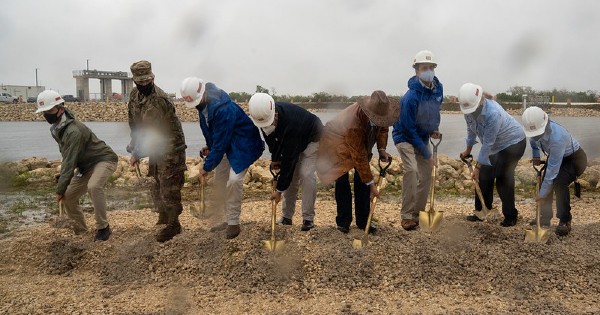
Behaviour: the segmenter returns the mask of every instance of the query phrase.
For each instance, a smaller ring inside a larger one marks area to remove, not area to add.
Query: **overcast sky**
[[[3,0],[0,12],[0,83],[14,85],[35,85],[35,68],[41,85],[58,90],[62,94],[75,94],[75,82],[71,71],[85,69],[87,58],[91,69],[126,72],[134,61],[145,59],[152,63],[156,84],[168,92],[179,92],[180,83],[186,76],[197,76],[216,84],[228,92],[237,91],[254,92],[257,85],[276,90],[276,94],[308,94],[321,91],[350,95],[365,95],[378,88],[396,96],[405,93],[407,80],[414,74],[411,64],[415,54],[424,48],[433,51],[439,64],[435,73],[444,85],[446,95],[455,95],[462,84],[469,81],[479,84],[492,93],[502,92],[515,85],[526,85],[538,89],[599,90],[600,1],[537,0],[457,1],[376,1],[358,0],[246,1],[73,0],[51,1],[27,0]],[[99,92],[99,80],[91,80],[91,92]],[[115,80],[112,90],[121,91]]]

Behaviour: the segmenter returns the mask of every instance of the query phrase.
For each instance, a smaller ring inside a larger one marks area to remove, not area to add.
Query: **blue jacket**
[[[221,161],[225,153],[227,157],[232,168],[236,174],[241,172],[246,169],[261,156],[264,149],[264,143],[261,139],[259,131],[248,116],[238,104],[234,103],[226,92],[220,89],[212,83],[206,83],[207,104],[195,107],[199,113],[200,126],[210,152],[206,158],[203,169],[208,172],[216,168]],[[207,110],[207,117],[201,112],[206,108]]]
[[[472,114],[463,115],[467,124],[467,132],[466,145],[471,147],[477,143],[476,136],[480,138],[482,145],[477,160],[480,164],[491,165],[489,157],[503,150],[512,145],[516,144],[525,139],[525,134],[521,125],[510,115],[495,100],[484,99],[483,107],[481,113],[476,117]]]
[[[542,185],[539,193],[539,197],[546,198],[552,191],[552,185],[560,170],[563,159],[564,158],[571,155],[579,149],[580,145],[578,141],[574,139],[571,135],[565,128],[551,120],[549,120],[545,132],[541,138],[537,141],[530,139],[530,143],[532,150],[532,156],[535,158],[540,158],[540,148],[548,155],[547,160],[546,171]]]
[[[429,89],[422,85],[418,77],[414,76],[408,81],[409,89],[400,101],[401,111],[399,120],[393,126],[392,136],[395,144],[406,142],[410,143],[425,159],[429,159],[432,155],[428,147],[430,134],[434,131],[438,131],[441,118],[440,111],[443,98],[443,86],[436,76],[434,79],[434,89]]]

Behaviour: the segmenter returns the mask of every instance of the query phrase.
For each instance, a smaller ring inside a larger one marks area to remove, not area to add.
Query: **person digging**
[[[248,104],[250,117],[255,125],[260,128],[271,153],[272,168],[279,171],[277,186],[271,197],[277,205],[283,196],[283,215],[278,223],[284,225],[292,225],[292,218],[294,214],[299,185],[302,181],[302,212],[303,222],[301,231],[309,231],[314,227],[315,205],[317,192],[316,167],[317,152],[323,125],[318,117],[305,109],[291,103],[277,102],[269,95],[265,93],[256,93],[251,98]]]

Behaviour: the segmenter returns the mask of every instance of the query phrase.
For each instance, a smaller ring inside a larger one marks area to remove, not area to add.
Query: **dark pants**
[[[496,154],[490,156],[491,166],[482,165],[480,170],[479,183],[484,201],[489,210],[492,208],[494,182],[499,196],[502,202],[502,211],[505,218],[510,219],[516,219],[518,215],[518,211],[515,206],[515,199],[514,195],[515,183],[515,170],[518,163],[524,153],[526,145],[526,139],[523,140],[502,150]],[[475,209],[479,211],[482,209],[482,204],[475,195]]]
[[[335,195],[337,210],[336,222],[338,226],[349,227],[352,221],[352,195],[348,172],[337,179],[335,185]],[[363,230],[366,226],[370,209],[370,188],[362,182],[358,173],[355,169],[354,176],[354,197],[355,207],[356,225]]]
[[[571,221],[572,217],[571,212],[569,187],[570,183],[574,182],[578,176],[582,174],[587,165],[587,157],[584,151],[581,148],[573,154],[563,158],[559,171],[556,177],[553,181],[551,192],[544,198],[540,209],[541,211],[541,222],[550,222],[552,215],[552,203],[553,193],[556,197],[556,217],[562,222],[566,222]]]

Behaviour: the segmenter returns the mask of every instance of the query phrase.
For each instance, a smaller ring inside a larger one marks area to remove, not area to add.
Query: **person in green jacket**
[[[74,114],[64,107],[64,101],[58,93],[52,90],[45,90],[37,96],[37,113],[42,113],[47,122],[51,124],[51,134],[58,144],[62,156],[61,171],[58,181],[56,193],[58,202],[63,202],[67,214],[73,221],[73,228],[76,235],[87,233],[87,228],[83,213],[79,207],[79,198],[87,192],[89,193],[94,209],[96,224],[95,240],[106,241],[112,233],[107,219],[104,187],[108,179],[116,170],[118,158],[114,151],[103,141],[99,140],[96,136],[87,126],[75,119]]]

